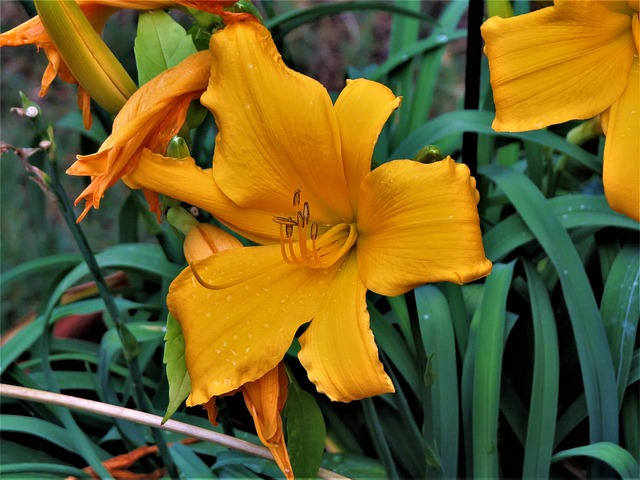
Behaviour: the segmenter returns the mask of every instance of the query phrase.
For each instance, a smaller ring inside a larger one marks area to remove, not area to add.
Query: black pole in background
[[[480,91],[480,77],[482,46],[482,40],[480,32],[480,28],[483,20],[484,10],[484,0],[469,0],[468,16],[465,82],[465,91],[464,108],[473,110],[478,109],[479,105]],[[471,132],[466,132],[463,134],[462,155],[463,161],[470,168],[472,176],[476,176],[477,166],[477,150],[478,138],[477,133]]]

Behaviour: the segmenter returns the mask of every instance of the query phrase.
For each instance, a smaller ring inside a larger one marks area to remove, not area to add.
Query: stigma
[[[357,236],[355,226],[351,224],[342,223],[337,225],[322,225],[322,234],[320,235],[321,226],[311,219],[311,208],[308,202],[302,202],[302,191],[298,189],[293,194],[292,205],[295,210],[294,214],[289,216],[274,216],[272,220],[280,225],[280,236],[281,250],[284,261],[288,264],[314,268],[326,268],[330,266],[346,254],[349,249],[354,245]]]

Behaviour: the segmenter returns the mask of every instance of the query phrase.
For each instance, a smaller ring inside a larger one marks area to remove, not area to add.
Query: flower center
[[[281,250],[284,261],[289,264],[315,268],[327,268],[341,258],[355,243],[357,235],[355,224],[320,225],[316,222],[311,220],[311,210],[308,202],[301,202],[301,190],[297,189],[293,195],[293,208],[303,206],[295,212],[295,216],[274,216],[272,220],[280,225]]]

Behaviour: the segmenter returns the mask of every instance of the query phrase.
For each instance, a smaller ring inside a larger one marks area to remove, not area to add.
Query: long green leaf
[[[368,303],[368,310],[370,314],[370,325],[380,349],[382,350],[397,370],[408,383],[414,394],[419,398],[421,397],[421,388],[422,382],[420,374],[415,362],[415,358],[407,347],[407,342],[402,336],[393,326],[372,304]]]
[[[168,448],[176,465],[180,470],[183,475],[187,478],[200,479],[215,478],[215,476],[205,462],[188,447],[180,443],[175,443]]]
[[[0,414],[0,423],[4,432],[23,432],[41,438],[70,452],[76,452],[76,445],[69,437],[64,428],[44,420],[20,415]]]
[[[514,170],[491,165],[481,167],[480,172],[492,179],[508,197],[525,223],[534,234],[557,270],[572,324],[581,367],[590,421],[590,437],[593,442],[602,441],[618,441],[618,424],[610,419],[618,417],[618,408],[617,395],[612,394],[616,389],[613,364],[606,339],[606,335],[601,316],[588,279],[580,258],[568,234],[557,219],[543,195],[527,177]]]
[[[438,454],[440,466],[439,475],[445,478],[455,478],[457,474],[459,431],[459,412],[458,403],[459,393],[457,371],[457,357],[452,318],[446,298],[436,286],[423,286],[415,290],[422,335],[429,364],[426,374],[429,380],[426,390],[426,394],[424,414],[425,418],[425,433],[427,440]]]
[[[632,244],[621,249],[610,270],[602,297],[600,309],[605,326],[615,369],[619,404],[621,405],[627,385],[640,314],[640,291],[638,287],[640,279],[640,249],[638,245]]]
[[[500,383],[504,345],[506,314],[506,302],[513,274],[514,263],[509,264],[495,264],[491,273],[486,280],[480,313],[480,320],[477,330],[473,380],[472,442],[473,446],[473,477],[478,478],[495,478],[499,477],[498,452],[498,423],[500,396]]]
[[[6,476],[7,479],[10,474],[14,478],[46,478],[40,476],[46,474],[50,474],[57,478],[75,477],[82,478],[90,478],[88,474],[81,469],[65,465],[55,464],[35,463],[32,462],[28,463],[0,464],[0,475]]]
[[[0,278],[0,289],[5,290],[13,283],[21,281],[25,281],[25,277],[38,274],[41,275],[47,272],[50,276],[52,271],[58,271],[70,268],[82,262],[82,257],[78,254],[64,254],[59,254],[31,260],[21,264],[6,272],[3,272]]]
[[[550,207],[560,223],[566,229],[584,227],[599,227],[603,228],[613,226],[635,230],[640,230],[640,224],[623,215],[613,211],[609,206],[604,196],[580,195],[568,195],[547,200]],[[503,220],[488,231],[483,238],[487,258],[495,262],[500,261],[517,248],[524,245],[535,238],[533,233],[518,214],[513,214]]]
[[[524,263],[527,277],[532,314],[534,337],[534,366],[526,441],[524,457],[523,478],[545,478],[549,476],[550,463],[556,424],[559,383],[559,349],[552,304],[547,290],[541,277],[528,261]]]
[[[431,24],[438,25],[437,21],[428,16],[403,7],[377,1],[347,1],[343,2],[330,3],[317,5],[304,9],[295,9],[273,18],[266,21],[264,26],[273,31],[274,39],[279,39],[300,26],[314,21],[325,16],[338,14],[350,11],[360,11],[365,10],[389,12],[396,15],[400,15],[415,18]]]
[[[600,442],[566,450],[556,453],[552,458],[553,462],[561,461],[576,456],[587,456],[601,461],[609,465],[624,479],[636,479],[640,477],[640,468],[638,463],[630,453],[618,445],[610,442]]]
[[[2,359],[0,366],[0,374],[35,343],[42,333],[45,321],[45,315],[39,315],[36,319],[21,329],[0,348],[0,355]],[[53,323],[59,319],[71,315],[78,315],[104,311],[104,304],[101,299],[93,299],[58,307],[53,310],[49,316],[49,323]],[[141,304],[124,299],[116,298],[116,305],[120,311],[143,308],[153,308],[147,305]]]
[[[389,158],[395,159],[406,158],[414,158],[417,152],[426,144],[439,144],[445,154],[460,148],[462,132],[475,132],[486,135],[497,136],[529,141],[552,148],[573,158],[595,172],[601,172],[601,166],[596,157],[577,146],[568,142],[564,138],[549,131],[543,130],[511,133],[507,132],[497,132],[490,127],[494,117],[494,112],[466,110],[445,113],[435,118],[418,128],[402,142]]]

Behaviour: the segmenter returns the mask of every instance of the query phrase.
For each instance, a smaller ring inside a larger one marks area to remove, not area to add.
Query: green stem
[[[145,393],[142,378],[137,359],[137,355],[139,346],[133,335],[121,319],[115,302],[95,257],[83,232],[75,220],[75,216],[71,202],[60,181],[57,162],[55,154],[49,156],[51,188],[57,200],[58,206],[66,223],[70,230],[85,262],[96,284],[99,294],[103,300],[108,313],[116,329],[123,347],[123,354],[129,369],[134,387],[134,398],[139,409],[143,411],[151,411],[151,406]],[[152,429],[152,433],[166,468],[170,477],[177,478],[178,472],[173,461],[164,438],[158,430]]]

